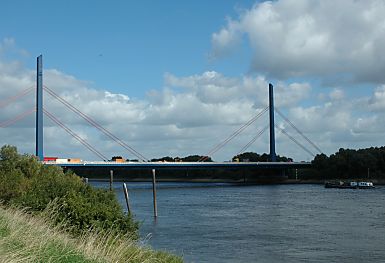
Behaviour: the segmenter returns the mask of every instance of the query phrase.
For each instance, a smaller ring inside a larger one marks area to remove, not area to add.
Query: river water
[[[186,262],[342,262],[385,262],[385,186],[369,190],[341,189],[326,189],[321,185],[269,185],[241,186],[222,184],[157,183],[158,218],[154,221],[152,201],[152,183],[128,183],[131,206],[137,220],[141,222],[140,232],[145,243],[155,248],[169,251],[182,256]],[[125,206],[122,183],[115,183],[114,187],[121,203]],[[108,187],[108,183],[92,182],[96,187]]]

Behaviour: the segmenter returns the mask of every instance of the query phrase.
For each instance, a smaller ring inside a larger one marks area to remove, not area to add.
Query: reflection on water
[[[137,220],[141,221],[141,237],[154,248],[167,250],[183,256],[186,262],[385,262],[385,187],[378,187],[372,190],[334,189],[326,189],[320,185],[276,185],[242,186],[223,184],[157,183],[158,220],[154,220],[152,202],[152,183],[128,183],[131,206]],[[122,205],[125,202],[121,183],[115,183],[114,188]],[[109,187],[109,183],[93,182],[98,187]]]

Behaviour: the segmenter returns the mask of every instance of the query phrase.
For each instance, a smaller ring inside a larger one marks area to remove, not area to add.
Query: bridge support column
[[[270,160],[271,162],[275,162],[276,161],[275,142],[275,132],[274,113],[274,104],[273,89],[273,85],[269,83],[269,110],[270,130]]]
[[[42,59],[42,55],[40,55],[37,59],[37,71],[36,104],[36,156],[42,161],[44,160],[43,147],[43,80]]]

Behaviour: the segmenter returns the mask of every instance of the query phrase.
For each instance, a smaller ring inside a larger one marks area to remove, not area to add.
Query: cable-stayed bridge
[[[314,157],[314,153],[292,136],[285,130],[275,125],[274,114],[276,113],[304,139],[317,153],[323,152],[306,136],[278,109],[274,107],[273,85],[269,83],[269,105],[262,110],[222,141],[210,149],[201,159],[196,162],[150,162],[145,156],[125,142],[88,115],[84,113],[65,99],[60,96],[52,89],[43,84],[43,71],[42,56],[37,57],[37,76],[36,87],[30,87],[0,102],[0,108],[3,108],[36,91],[36,107],[21,113],[17,115],[13,118],[0,123],[0,127],[4,128],[12,125],[22,119],[35,113],[36,115],[36,156],[47,165],[55,165],[60,166],[66,169],[71,169],[76,172],[98,170],[117,170],[122,171],[132,169],[165,169],[169,170],[188,169],[225,169],[232,170],[236,169],[261,170],[265,171],[270,170],[279,175],[285,174],[290,169],[297,169],[309,167],[311,163],[301,162],[277,162],[275,147],[275,130],[278,130],[310,155]],[[47,109],[43,105],[43,92],[53,98],[75,114],[79,116],[86,122],[105,135],[106,137],[115,142],[138,160],[137,162],[112,162],[100,151],[75,132]],[[270,146],[269,161],[263,162],[208,162],[207,160],[214,154],[223,148],[231,141],[243,132],[247,128],[256,122],[265,113],[269,113],[269,124],[259,130],[253,138],[242,148],[238,154],[245,152],[263,133],[269,130],[270,142]],[[67,161],[45,160],[43,148],[43,115],[44,115],[78,141],[102,161],[93,161],[89,162],[69,159]]]

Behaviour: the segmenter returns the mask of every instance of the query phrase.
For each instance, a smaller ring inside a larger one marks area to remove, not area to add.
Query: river
[[[186,262],[303,262],[385,262],[385,187],[378,187],[369,190],[341,189],[326,189],[321,185],[265,185],[243,186],[223,184],[160,183],[157,188],[158,218],[154,221],[152,201],[152,183],[127,183],[129,192],[131,206],[136,219],[141,222],[140,230],[143,242],[155,248],[169,251],[182,256]],[[114,187],[121,203],[125,206],[122,183],[115,183]],[[108,187],[108,183],[92,182],[96,187]]]

